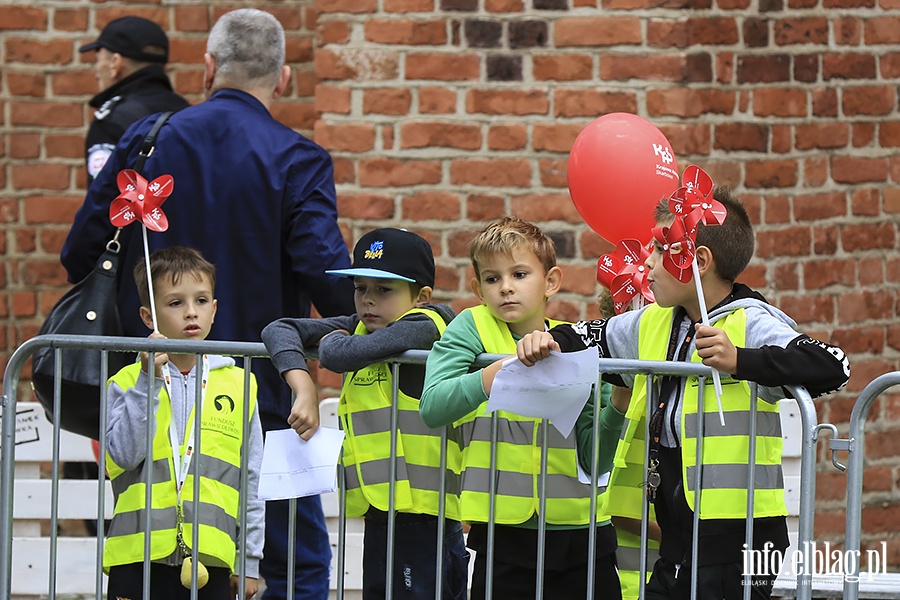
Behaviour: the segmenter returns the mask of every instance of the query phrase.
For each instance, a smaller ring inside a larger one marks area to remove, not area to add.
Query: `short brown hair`
[[[750,262],[754,252],[755,240],[752,224],[741,200],[733,194],[729,186],[714,186],[713,197],[725,207],[727,214],[723,224],[707,226],[701,223],[697,226],[696,246],[707,246],[715,259],[716,274],[725,281],[734,282]],[[656,208],[655,217],[657,222],[665,224],[673,222],[674,218],[668,207],[668,198],[662,198]]]
[[[508,216],[491,222],[469,243],[469,255],[477,277],[480,277],[479,260],[484,260],[485,257],[499,255],[509,256],[515,248],[525,248],[533,252],[547,272],[557,264],[555,245],[552,240],[536,225],[515,217]]]
[[[151,254],[149,261],[152,280],[155,284],[168,276],[176,285],[184,274],[190,273],[199,277],[204,276],[210,280],[211,290],[215,291],[216,275],[216,269],[214,265],[206,260],[199,251],[191,248],[179,246],[174,246],[155,251]],[[137,285],[142,306],[150,307],[149,289],[145,261],[141,259],[134,268],[134,278]]]

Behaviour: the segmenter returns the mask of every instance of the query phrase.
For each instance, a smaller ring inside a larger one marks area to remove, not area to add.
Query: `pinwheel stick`
[[[143,240],[144,256],[148,287],[150,308],[152,317],[153,329],[154,333],[158,333],[158,323],[155,302],[152,277],[150,263],[150,255],[148,245],[148,240],[147,227],[141,222]]]
[[[698,297],[702,323],[707,326],[710,324],[703,291],[700,279],[699,269],[696,260],[692,260],[692,265],[693,277]],[[721,398],[722,390],[720,376],[719,372],[713,367],[712,375],[716,396],[720,421],[720,425],[724,427],[725,423],[724,415]]]

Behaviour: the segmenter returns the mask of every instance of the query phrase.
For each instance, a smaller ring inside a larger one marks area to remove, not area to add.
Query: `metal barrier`
[[[5,415],[15,414],[20,369],[34,351],[43,347],[62,349],[101,349],[103,358],[102,378],[107,379],[105,360],[109,352],[172,352],[192,354],[214,354],[243,357],[247,368],[250,360],[267,356],[264,346],[258,343],[167,340],[160,339],[65,336],[40,336],[27,341],[14,352],[4,375],[1,405]],[[835,430],[833,425],[817,425],[815,407],[807,392],[801,388],[790,388],[798,403],[803,430],[798,541],[802,544],[812,540],[815,492],[816,442],[822,428]],[[15,435],[15,419],[4,418],[2,425],[2,461],[0,465],[0,581],[0,600],[8,600],[11,588],[11,568]],[[626,373],[644,377],[648,390],[648,405],[655,401],[652,382],[658,376],[698,377],[701,390],[698,417],[697,453],[699,466],[703,443],[703,399],[706,378],[712,373],[709,368],[697,363],[600,359],[599,372]],[[56,530],[58,507],[59,422],[57,417],[54,428],[53,486],[54,491],[51,526],[50,598],[56,598]],[[392,424],[397,424],[397,370],[401,364],[422,364],[427,356],[427,351],[410,351],[393,359],[395,401],[391,417]],[[104,494],[98,494],[98,531],[100,538],[97,548],[96,598],[102,597],[102,573]],[[343,598],[345,525],[343,492],[341,498],[337,578],[337,598]],[[696,468],[692,584],[696,584],[698,507],[702,491],[702,469]],[[487,526],[488,536],[487,599],[491,599],[494,513],[492,500]],[[389,510],[387,572],[388,597],[392,585],[390,568],[395,514]],[[798,575],[798,599],[805,600],[812,597],[811,572]],[[595,491],[591,501],[591,521],[595,521],[597,506],[597,440],[595,440],[594,464],[591,473],[592,487]],[[396,462],[396,427],[392,427],[390,502],[393,503]],[[538,563],[537,598],[542,598],[541,577],[544,561],[543,536],[538,541]],[[642,525],[642,557],[646,550],[648,509],[644,502]],[[484,366],[504,356],[487,354],[479,356],[476,366]],[[596,528],[590,528],[588,556],[594,558]],[[591,559],[588,574],[589,597],[593,597],[594,563]],[[748,489],[754,489],[754,460],[749,460]],[[750,432],[755,431],[756,405],[750,402]],[[145,598],[149,595],[149,561],[145,559]],[[752,520],[748,518],[746,530],[748,547],[752,548]],[[441,589],[441,552],[438,552],[437,591]],[[294,510],[292,505],[288,536],[295,536]],[[546,480],[542,470],[540,503],[545,502]],[[491,461],[490,481],[495,482],[496,458],[495,451]],[[547,440],[545,435],[542,444],[542,465],[546,464]],[[641,582],[645,581],[648,564],[641,558]],[[106,391],[101,396],[101,419],[105,420]],[[293,556],[288,557],[288,579],[293,580]],[[753,515],[753,494],[748,494],[748,514]],[[546,525],[542,512],[539,516],[539,531],[544,532]],[[101,448],[105,450],[105,427],[101,427]],[[246,519],[246,506],[241,506],[241,519]],[[596,431],[599,420],[599,409],[594,415]],[[152,408],[148,407],[148,426],[152,419]],[[755,456],[755,445],[750,443],[750,456]],[[437,544],[443,537],[443,530],[438,529]],[[751,589],[746,585],[744,597],[749,598]],[[446,461],[446,434],[442,462]],[[493,417],[495,437],[497,418],[496,413]],[[247,466],[245,458],[242,469],[245,474]],[[245,382],[245,391],[249,385],[249,375]],[[192,589],[192,598],[196,598],[196,589]],[[57,350],[57,364],[62,356]],[[442,513],[437,522],[443,523]]]

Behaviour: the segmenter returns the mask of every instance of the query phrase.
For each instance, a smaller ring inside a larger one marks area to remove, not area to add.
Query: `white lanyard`
[[[172,404],[172,386],[170,370],[167,363],[163,369],[163,379],[170,402],[170,410],[169,435],[176,478],[177,505],[180,510],[182,502],[181,492],[188,473],[193,453],[195,429],[192,425],[192,417],[187,420],[185,434],[187,438],[183,455],[179,452],[180,446],[174,418],[174,408]],[[201,374],[201,394],[199,399],[195,399],[193,414],[193,418],[197,418],[196,416],[202,408],[205,397],[209,375],[209,363],[207,355],[203,355]]]

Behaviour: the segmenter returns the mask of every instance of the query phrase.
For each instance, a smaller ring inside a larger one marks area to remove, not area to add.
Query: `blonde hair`
[[[488,224],[469,244],[469,256],[475,271],[476,277],[480,277],[479,261],[491,256],[501,255],[510,256],[515,248],[524,248],[534,253],[543,266],[545,273],[557,265],[555,245],[552,240],[537,226],[516,217],[504,217]]]

